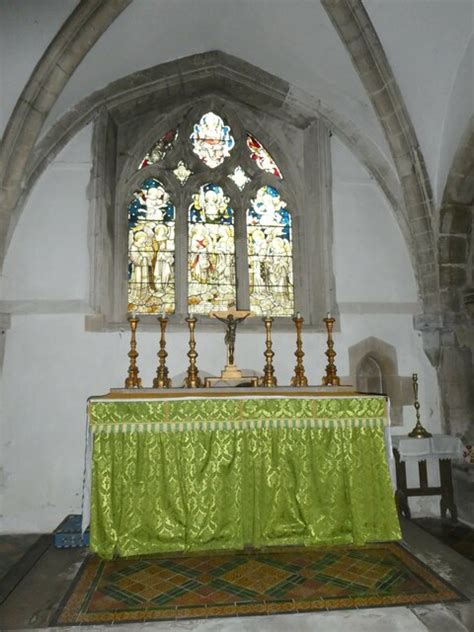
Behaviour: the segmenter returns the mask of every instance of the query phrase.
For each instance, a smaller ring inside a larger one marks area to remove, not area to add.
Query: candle
[[[132,311],[131,313],[131,317],[132,319],[136,319],[137,315],[136,311]]]
[[[299,319],[301,318],[301,313],[299,312],[296,313],[296,318]]]
[[[331,318],[331,314],[328,310],[327,315],[327,319],[331,319],[332,317]]]

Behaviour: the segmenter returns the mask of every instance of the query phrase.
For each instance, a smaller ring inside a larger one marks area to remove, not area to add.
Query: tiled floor
[[[256,551],[184,554],[153,556],[106,561],[94,556],[89,557],[81,570],[79,580],[63,605],[57,620],[60,624],[96,623],[248,615],[368,607],[373,606],[460,601],[463,597],[395,542],[355,547],[310,548],[294,547]]]
[[[473,601],[444,604],[360,610],[345,610],[329,613],[316,613],[204,620],[152,623],[141,623],[135,627],[126,624],[120,628],[124,632],[144,629],[166,631],[190,630],[197,632],[303,632],[311,630],[334,632],[349,629],[353,632],[444,632],[471,632],[474,628],[474,616]],[[59,550],[50,546],[0,607],[0,626],[3,630],[16,629],[43,629],[47,626],[83,561],[86,553],[81,549]],[[440,542],[411,522],[403,520],[404,542],[408,549],[452,584],[465,593],[470,600],[474,600],[473,564]],[[92,629],[81,625],[82,632]]]

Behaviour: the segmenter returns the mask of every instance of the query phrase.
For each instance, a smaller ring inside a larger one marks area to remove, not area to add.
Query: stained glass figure
[[[213,311],[225,309],[236,302],[235,285],[235,253],[234,230],[234,213],[222,188],[215,184],[209,183],[200,187],[199,192],[195,194],[189,207],[188,240],[188,303],[190,312],[207,314]]]
[[[280,179],[283,179],[282,173],[270,154],[260,142],[251,134],[247,132],[247,139],[246,137],[247,146],[250,152],[251,159],[255,161],[260,169],[272,174]]]
[[[270,186],[263,186],[257,192],[256,196],[251,202],[251,206],[247,211],[247,230],[249,269],[250,309],[258,314],[269,314],[273,316],[290,316],[294,310],[292,243],[292,219],[286,203],[282,200],[278,191]]]
[[[245,188],[246,184],[251,180],[247,175],[240,165],[238,165],[231,174],[227,175],[236,185],[241,192]]]
[[[189,169],[187,165],[181,159],[177,165],[173,172],[175,176],[183,187],[191,175],[193,175],[193,171]]]
[[[225,158],[229,155],[235,144],[235,140],[231,134],[231,130],[229,126],[225,124],[222,118],[212,112],[208,112],[207,114],[203,115],[198,123],[194,125],[194,130],[190,137],[193,147],[194,152],[209,168],[215,168],[224,162]]]
[[[154,178],[147,178],[133,195],[128,207],[129,234],[128,295],[128,310],[140,313],[148,313],[175,312],[175,287],[174,264],[175,234],[175,208],[161,182]]]
[[[163,159],[175,141],[178,135],[178,129],[177,127],[170,130],[159,140],[152,147],[139,164],[139,169],[145,168],[147,166],[158,162]]]

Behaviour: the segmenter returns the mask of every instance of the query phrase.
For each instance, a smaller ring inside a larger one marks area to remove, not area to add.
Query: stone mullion
[[[239,309],[244,309],[248,310],[250,305],[249,286],[248,252],[247,241],[246,211],[241,205],[235,204],[235,223],[234,227],[235,233],[235,251],[236,263],[235,267],[236,279],[236,293],[237,305]]]
[[[176,313],[182,315],[188,313],[188,306],[187,302],[188,290],[188,215],[185,203],[185,197],[184,193],[178,197],[176,205],[175,244],[175,289]]]

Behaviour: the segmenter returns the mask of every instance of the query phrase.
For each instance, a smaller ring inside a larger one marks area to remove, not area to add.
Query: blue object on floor
[[[55,530],[53,534],[53,540],[55,548],[70,548],[87,547],[89,544],[89,527],[82,535],[81,530],[82,515],[78,514],[69,514]]]

